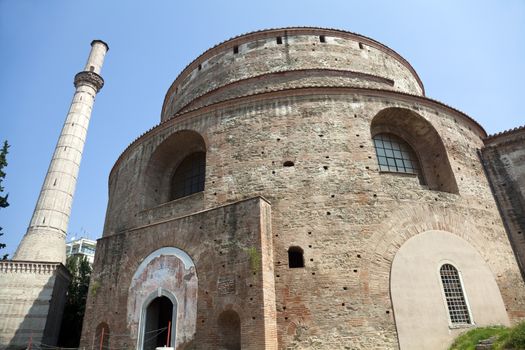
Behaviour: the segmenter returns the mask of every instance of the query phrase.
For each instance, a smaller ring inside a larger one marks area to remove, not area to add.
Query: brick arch
[[[366,242],[365,246],[373,247],[371,254],[367,261],[370,279],[369,281],[371,293],[386,295],[390,293],[388,285],[385,281],[385,276],[389,277],[392,263],[396,254],[403,244],[411,238],[421,233],[436,230],[449,232],[463,239],[475,248],[487,263],[490,260],[483,248],[486,244],[486,236],[472,223],[465,219],[463,215],[456,214],[454,211],[434,206],[418,203],[390,213],[388,219],[384,220]]]
[[[167,202],[171,200],[171,180],[179,164],[190,155],[199,152],[207,153],[207,144],[205,138],[198,132],[191,130],[180,130],[174,132],[165,138],[155,149],[151,155],[143,175],[142,185],[143,209],[148,209]]]
[[[424,181],[429,189],[457,194],[459,191],[448,157],[447,152],[441,137],[437,131],[431,123],[423,117],[414,111],[406,108],[392,107],[388,107],[378,112],[373,118],[371,124],[371,136],[373,137],[379,134],[392,134],[401,138],[408,143],[415,152],[419,160]]]

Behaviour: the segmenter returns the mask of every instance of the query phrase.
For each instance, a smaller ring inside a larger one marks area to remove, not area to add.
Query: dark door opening
[[[146,310],[146,321],[143,338],[144,350],[155,350],[156,347],[171,346],[173,335],[170,330],[169,343],[168,345],[168,326],[172,324],[173,314],[173,304],[170,299],[164,296],[162,296],[154,299],[148,306]]]

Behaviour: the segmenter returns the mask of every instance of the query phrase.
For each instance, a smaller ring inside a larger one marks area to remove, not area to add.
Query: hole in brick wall
[[[354,114],[354,118],[357,118],[357,116],[358,115]]]
[[[223,263],[222,267],[225,268],[225,265]]]
[[[264,150],[263,152],[262,150],[261,154],[265,154]]]
[[[283,318],[286,320],[288,320],[288,317]]]
[[[275,237],[278,237],[280,235],[276,234]]]
[[[239,48],[236,44],[233,48],[233,52],[234,54],[238,54],[239,50]]]
[[[275,140],[279,141],[282,139],[278,138]]]
[[[366,166],[365,169],[367,169],[367,170],[371,168],[368,166]]]
[[[254,320],[257,318],[254,316],[251,318]]]
[[[250,288],[254,286],[252,285],[251,283],[249,286]]]
[[[323,166],[324,171],[325,170],[328,170],[328,166]]]
[[[288,248],[288,260],[289,268],[303,268],[304,266],[304,254],[303,249],[297,246],[293,246]]]
[[[363,43],[359,42],[359,47],[360,49],[364,49],[364,47]]]
[[[282,37],[278,36],[280,37],[276,37],[276,40],[277,44],[282,44]]]
[[[356,273],[359,271],[356,269],[354,269],[353,272]]]
[[[312,248],[312,245],[308,245],[309,248]]]
[[[362,148],[365,146],[363,145],[358,146],[361,148]]]
[[[320,35],[319,38],[319,39],[321,43],[325,43],[326,41],[326,39],[324,35]]]
[[[214,193],[215,197],[217,194],[215,191]]]
[[[340,304],[343,306],[345,306],[345,303]]]
[[[391,312],[388,310],[386,310],[386,314],[389,314]]]
[[[251,301],[253,301],[253,298],[251,297],[248,299]]]
[[[53,187],[54,186],[56,186],[57,180],[58,179],[54,179]]]
[[[373,197],[377,197],[377,194],[373,194]]]
[[[520,234],[523,232],[521,231],[516,232],[519,234]]]
[[[335,198],[335,194],[334,196],[332,193],[331,198]]]
[[[343,287],[343,290],[348,290],[348,288],[347,287]]]
[[[357,258],[361,258],[361,255],[359,254],[357,254]]]
[[[202,66],[200,63],[198,66],[198,67],[199,72],[202,68]]]
[[[312,263],[314,259],[312,258],[310,260]]]
[[[326,214],[327,215],[329,215],[327,216],[331,215],[331,212],[327,211]]]
[[[322,134],[317,135],[320,137],[324,137],[324,135]]]
[[[275,174],[275,171],[272,171],[272,174]]]
[[[90,66],[89,71],[93,72],[95,68],[94,66]]]
[[[200,321],[203,323],[205,323],[205,320]]]
[[[368,156],[368,159],[372,159],[372,156]]]
[[[356,133],[356,137],[359,137],[361,135],[357,134]]]
[[[281,276],[278,274],[275,276],[278,278]]]
[[[283,310],[286,310],[286,306],[283,306]]]
[[[312,272],[312,275],[315,275],[315,272]]]
[[[280,265],[282,263],[279,261],[277,261],[277,265]]]
[[[283,164],[284,167],[292,167],[294,166],[294,162],[290,161],[285,161]]]
[[[326,160],[327,159],[331,158],[329,156],[325,156]]]

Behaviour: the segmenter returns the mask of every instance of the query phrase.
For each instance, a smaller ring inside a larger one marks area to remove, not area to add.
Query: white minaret
[[[107,44],[100,40],[94,40],[91,44],[92,48],[85,68],[75,76],[74,83],[76,90],[68,113],[58,141],[28,229],[15,254],[13,260],[52,262],[58,262],[65,263],[65,240],[79,168],[95,97],[98,91],[102,88],[104,81],[100,74],[105,55],[109,48]]]

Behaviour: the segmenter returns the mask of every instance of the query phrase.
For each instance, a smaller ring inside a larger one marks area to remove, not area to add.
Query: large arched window
[[[379,111],[372,120],[370,129],[378,160],[380,170],[384,171],[402,173],[412,173],[417,174],[421,184],[432,190],[458,194],[458,187],[448,157],[447,151],[440,135],[431,123],[416,112],[406,108],[390,107]]]
[[[373,138],[375,149],[380,171],[385,171],[406,173],[415,174],[420,178],[420,182],[424,183],[421,172],[419,161],[416,154],[408,143],[399,137],[392,134],[382,133],[374,136]]]
[[[177,168],[172,178],[171,195],[172,200],[184,197],[204,190],[205,176],[205,160],[206,156],[205,152],[195,152],[184,158]]]
[[[443,264],[440,269],[440,274],[450,320],[452,325],[471,324],[471,319],[466,300],[464,294],[458,270],[452,264]]]

